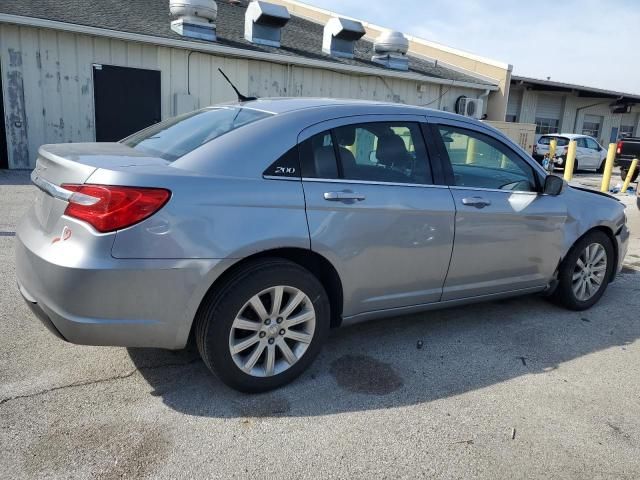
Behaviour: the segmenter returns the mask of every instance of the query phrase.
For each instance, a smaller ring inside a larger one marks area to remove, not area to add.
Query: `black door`
[[[4,103],[2,85],[2,72],[0,69],[0,169],[4,169],[8,168],[8,157],[6,135],[5,119],[4,108]]]
[[[161,120],[161,76],[159,71],[133,68],[102,65],[93,65],[93,72],[96,133],[96,141],[118,141]]]

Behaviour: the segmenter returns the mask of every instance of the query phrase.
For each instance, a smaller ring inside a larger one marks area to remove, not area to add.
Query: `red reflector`
[[[85,184],[81,185],[63,184],[62,188],[74,192],[65,211],[65,215],[85,221],[101,232],[109,232],[128,227],[149,217],[158,211],[168,200],[170,196],[170,191],[156,188],[130,187]]]

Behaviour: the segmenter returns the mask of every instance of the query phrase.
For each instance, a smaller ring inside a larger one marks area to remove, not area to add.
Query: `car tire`
[[[606,159],[603,159],[599,167],[597,168],[596,173],[601,174],[603,174],[605,169]]]
[[[615,262],[614,248],[610,239],[604,232],[596,230],[587,234],[577,241],[560,265],[558,276],[558,285],[550,299],[555,303],[568,309],[578,311],[585,310],[593,306],[603,295],[611,278]],[[590,278],[589,282],[593,289],[586,286],[582,291],[581,286],[585,277]],[[603,251],[605,255],[605,264],[595,261]],[[601,282],[597,285],[594,278]],[[581,268],[581,264],[587,268]]]
[[[253,261],[242,266],[232,273],[219,288],[213,289],[204,300],[195,319],[195,336],[199,352],[204,362],[211,371],[227,385],[242,392],[255,393],[275,389],[292,381],[308,368],[320,351],[328,335],[330,327],[330,303],[325,290],[317,278],[307,270],[295,263],[282,259],[272,258]],[[290,312],[285,311],[299,299],[299,304]],[[303,323],[293,325],[302,318],[310,318]]]
[[[626,178],[628,174],[628,169],[624,168],[621,168],[621,177],[623,181],[627,179]],[[631,182],[635,182],[637,180],[639,173],[638,169],[636,169],[631,179]]]

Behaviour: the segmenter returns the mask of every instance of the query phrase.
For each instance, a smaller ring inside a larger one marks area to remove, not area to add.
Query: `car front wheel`
[[[580,239],[571,250],[560,266],[558,278],[559,284],[552,298],[557,303],[569,309],[578,311],[588,309],[599,300],[606,290],[614,268],[614,249],[611,241],[607,235],[600,231],[592,231]]]
[[[266,259],[248,263],[232,274],[222,286],[214,291],[205,299],[196,319],[196,341],[201,355],[206,365],[225,383],[231,387],[244,392],[260,392],[270,390],[289,383],[304,371],[318,354],[329,332],[330,318],[330,304],[324,288],[314,275],[299,265],[282,259]]]

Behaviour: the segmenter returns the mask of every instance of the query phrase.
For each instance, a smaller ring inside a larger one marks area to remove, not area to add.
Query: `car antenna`
[[[249,97],[242,94],[231,81],[223,71],[221,68],[217,68],[221,74],[230,85],[233,89],[237,95],[239,103],[240,102],[245,102],[255,100],[259,99],[256,97]]]

